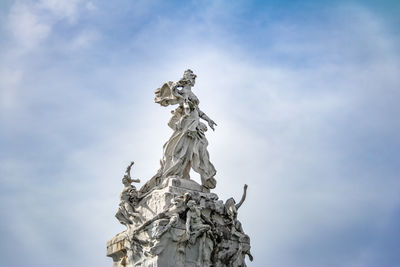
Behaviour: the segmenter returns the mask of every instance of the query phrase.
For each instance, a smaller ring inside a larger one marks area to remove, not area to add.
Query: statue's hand
[[[209,121],[208,119],[208,124],[210,128],[214,131],[215,130],[214,125],[217,126],[217,125],[214,121],[210,119]]]

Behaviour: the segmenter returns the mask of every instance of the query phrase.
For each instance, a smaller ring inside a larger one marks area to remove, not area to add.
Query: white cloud
[[[94,42],[96,42],[100,37],[100,33],[94,30],[83,30],[76,36],[74,38],[69,44],[68,42],[68,47],[73,50],[76,50],[88,48],[92,46]]]
[[[87,10],[92,11],[96,10],[97,8],[93,3],[89,1],[89,2],[86,3],[86,6]]]
[[[18,87],[20,83],[22,74],[20,70],[13,70],[9,68],[0,68],[0,106],[1,114],[4,114],[8,110],[15,109],[18,105]]]
[[[79,0],[42,0],[38,3],[38,7],[47,10],[53,14],[57,19],[65,19],[70,23],[72,23],[76,22],[79,12],[78,6],[83,1]],[[86,5],[90,6],[90,2]]]
[[[8,20],[8,30],[16,40],[18,45],[27,50],[34,48],[40,44],[43,40],[47,38],[51,31],[51,26],[47,23],[43,22],[39,15],[33,10],[31,6],[22,2],[16,2],[11,9]]]
[[[14,50],[19,49],[20,54],[39,48],[44,45],[44,42],[51,37],[53,27],[58,21],[66,22],[69,26],[77,23],[82,12],[94,10],[94,5],[90,2],[81,7],[81,0],[42,0],[38,2],[24,1],[16,1],[11,8],[7,20],[7,28],[9,32],[14,38],[16,46],[10,46]],[[79,34],[75,39],[73,46],[85,46],[90,42],[89,40],[95,39],[97,34],[94,30],[88,32]]]

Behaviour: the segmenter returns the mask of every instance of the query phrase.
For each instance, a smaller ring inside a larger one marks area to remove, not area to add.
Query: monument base
[[[138,266],[165,267],[214,266],[218,267],[227,266],[246,266],[245,259],[246,254],[252,259],[250,252],[250,239],[243,231],[241,224],[237,219],[237,211],[239,207],[232,198],[225,202],[218,200],[218,196],[192,180],[188,180],[171,177],[164,181],[161,185],[142,198],[135,207],[135,212],[131,219],[132,224],[126,224],[127,230],[123,231],[107,242],[107,256],[112,257],[115,267],[129,267]]]

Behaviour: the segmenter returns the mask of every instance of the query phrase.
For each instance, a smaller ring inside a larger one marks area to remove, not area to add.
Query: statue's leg
[[[184,161],[184,165],[185,163],[186,165],[183,170],[182,177],[184,179],[185,179],[189,180],[190,178],[191,163],[189,162]]]
[[[200,174],[201,178],[202,185],[207,188],[212,189],[216,187],[216,181],[214,177],[216,175],[216,171],[214,166],[213,165],[209,160],[208,151],[207,153],[206,149],[201,147],[201,143],[200,143],[195,147],[197,148],[196,152],[193,157],[192,162],[192,166],[193,170]]]

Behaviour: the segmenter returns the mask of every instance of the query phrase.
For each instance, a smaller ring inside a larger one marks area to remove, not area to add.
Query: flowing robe
[[[156,176],[152,178],[161,180],[172,176],[185,179],[190,179],[189,173],[191,168],[201,175],[202,185],[208,188],[215,188],[216,182],[214,178],[216,171],[209,159],[209,154],[207,150],[208,142],[205,136],[205,131],[207,131],[207,127],[204,123],[200,122],[200,114],[202,114],[198,107],[199,100],[190,90],[188,94],[182,94],[182,92],[174,91],[174,83],[168,82],[155,91],[156,95],[155,102],[163,106],[178,104],[180,106],[173,111],[173,115],[168,124],[174,131],[170,138],[163,147],[163,156],[161,160],[161,167]],[[176,95],[180,93],[183,95]]]

